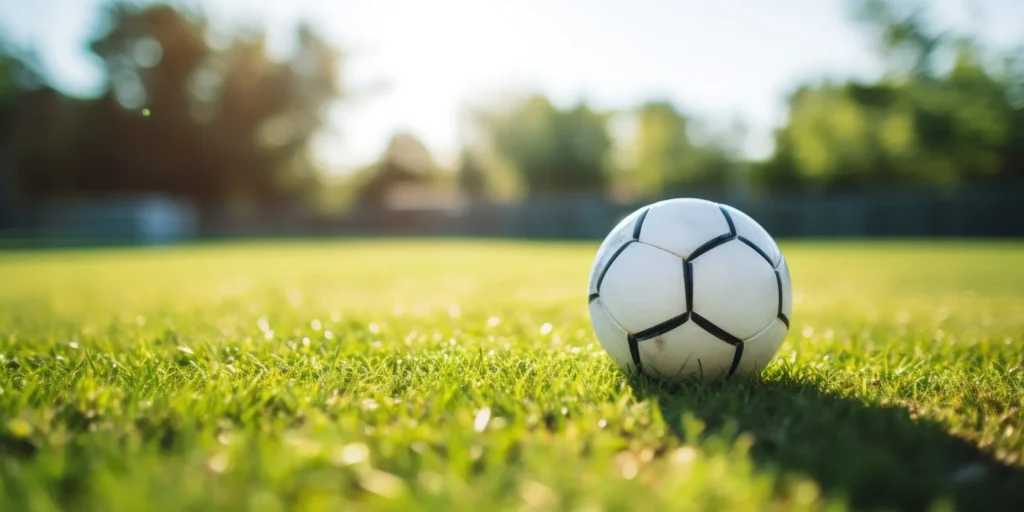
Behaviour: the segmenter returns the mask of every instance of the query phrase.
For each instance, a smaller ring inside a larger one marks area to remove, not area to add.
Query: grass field
[[[509,509],[608,510],[742,510],[863,508],[1017,510],[1024,502],[1024,243],[783,243],[794,281],[795,310],[788,339],[761,379],[670,387],[619,373],[595,342],[587,316],[586,280],[595,244],[392,242],[232,244],[161,249],[75,250],[0,253],[0,510],[470,510]]]

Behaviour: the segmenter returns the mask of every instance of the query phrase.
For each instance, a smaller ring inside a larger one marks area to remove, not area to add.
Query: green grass
[[[614,368],[592,335],[586,311],[586,280],[595,244],[403,242],[236,244],[158,249],[12,251],[0,255],[0,510],[477,510],[504,509],[610,510],[737,510],[881,508],[997,510],[1024,504],[1024,354],[1024,243],[783,244],[794,279],[795,308],[790,335],[761,379],[665,386],[644,378],[629,379]]]

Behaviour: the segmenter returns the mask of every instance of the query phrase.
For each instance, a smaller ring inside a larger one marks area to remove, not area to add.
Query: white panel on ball
[[[597,293],[596,287],[599,275],[606,266],[609,260],[623,244],[628,242],[633,239],[633,230],[637,219],[642,211],[642,209],[634,212],[619,222],[611,231],[602,243],[599,248],[591,269],[589,285],[589,294]]]
[[[641,242],[666,250],[682,258],[687,258],[697,248],[716,237],[730,233],[728,222],[716,203],[704,200],[687,198],[667,200],[653,204],[645,218],[639,238]]]
[[[611,318],[599,299],[591,300],[589,306],[590,318],[597,338],[602,347],[609,355],[618,367],[627,371],[631,371],[635,368],[632,362],[628,341],[628,333]]]
[[[737,235],[750,241],[767,254],[773,266],[778,264],[781,257],[780,249],[775,241],[763,227],[747,214],[728,205],[722,205],[730,215],[733,221]]]
[[[792,287],[789,269],[785,258],[781,258],[777,269],[781,283],[782,297],[782,312],[786,317],[788,319],[792,318]]]
[[[674,255],[642,243],[633,243],[628,246],[610,265],[600,285],[601,300],[611,317],[632,334],[654,326],[686,312],[686,303],[683,261]]]
[[[728,375],[735,353],[735,347],[719,339],[705,331],[691,321],[658,337],[638,342],[638,346],[641,362],[644,372],[653,377],[671,380],[680,380],[696,378],[717,379]]]
[[[743,352],[736,371],[737,375],[754,376],[758,375],[770,363],[787,334],[787,328],[782,322],[776,319],[765,329],[743,343]]]
[[[750,337],[764,329],[778,315],[778,285],[774,270],[756,251],[738,240],[732,240],[713,249],[693,260],[693,292],[694,304],[693,311],[740,340]]]

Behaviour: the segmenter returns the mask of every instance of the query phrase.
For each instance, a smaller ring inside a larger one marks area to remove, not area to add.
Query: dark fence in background
[[[1024,237],[1024,184],[1015,186],[977,187],[950,192],[919,190],[895,190],[823,196],[785,195],[746,199],[694,192],[685,195],[726,203],[742,210],[759,222],[775,237]],[[359,211],[345,219],[325,220],[310,226],[311,231],[326,233],[337,232],[404,235],[454,235],[557,239],[602,239],[617,221],[644,204],[617,204],[600,197],[534,198],[523,204],[511,205],[476,204],[457,211]]]
[[[185,240],[241,237],[306,236],[462,236],[534,239],[601,239],[622,218],[644,204],[618,204],[597,195],[562,197],[536,197],[517,205],[469,204],[458,208],[419,210],[360,209],[346,216],[328,217],[312,215],[299,208],[263,211],[242,217],[217,214],[198,215],[190,205],[158,197],[95,199],[37,205],[20,217],[24,221],[14,230],[0,231],[0,247],[30,244],[53,245],[55,240],[62,245],[106,243],[160,244]],[[921,189],[892,189],[869,192],[812,196],[794,194],[745,199],[692,191],[679,194],[726,203],[745,211],[777,238],[814,237],[1024,237],[1024,183],[998,186],[976,186],[949,192]]]

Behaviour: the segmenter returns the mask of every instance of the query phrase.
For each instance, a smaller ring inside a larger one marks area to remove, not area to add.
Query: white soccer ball
[[[717,379],[739,374],[755,377],[770,362],[788,332],[792,306],[790,276],[786,261],[774,239],[753,218],[730,206],[699,199],[687,198],[661,201],[639,209],[620,222],[602,242],[593,264],[589,286],[590,319],[599,342],[619,367],[628,372],[639,370],[653,377],[677,381],[688,379]]]

